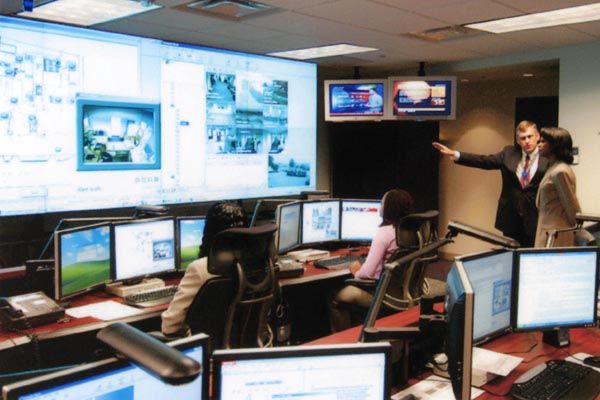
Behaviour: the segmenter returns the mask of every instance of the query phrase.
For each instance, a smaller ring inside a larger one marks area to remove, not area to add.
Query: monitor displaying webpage
[[[143,277],[175,269],[175,244],[174,223],[172,219],[145,221],[132,223],[116,224],[114,228],[114,249],[115,280]]]
[[[385,354],[357,354],[353,355],[331,355],[245,360],[223,361],[221,365],[221,376],[220,395],[222,400],[256,399],[298,399],[309,400],[342,399],[379,400],[384,399],[385,361]]]
[[[0,216],[136,206],[142,204],[172,204],[225,199],[293,195],[316,188],[316,64],[228,51],[30,20],[0,16],[0,62],[2,66],[0,98]]]
[[[339,240],[340,221],[339,214],[340,203],[337,199],[333,201],[329,201],[307,202],[303,203],[302,230],[302,244],[334,240]]]
[[[549,251],[529,253],[517,253],[518,257],[517,282],[517,312],[515,329],[541,329],[562,326],[590,324],[594,322],[597,303],[597,250],[585,250],[564,252],[548,249]]]
[[[382,218],[380,214],[381,203],[379,200],[369,201],[352,201],[342,200],[341,207],[341,240],[358,240],[371,241],[382,222]]]

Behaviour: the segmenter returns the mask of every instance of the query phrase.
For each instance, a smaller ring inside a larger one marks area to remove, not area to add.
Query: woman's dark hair
[[[206,222],[200,248],[199,257],[207,256],[216,235],[222,231],[230,228],[243,227],[247,226],[245,214],[243,210],[238,204],[229,202],[219,202],[212,205],[208,210],[206,216]]]
[[[397,227],[403,217],[414,212],[414,202],[412,196],[407,191],[400,189],[392,189],[384,194],[382,201],[382,222],[381,226],[390,225]]]
[[[541,137],[550,145],[550,150],[557,160],[561,160],[568,164],[572,164],[574,159],[573,154],[573,148],[571,134],[566,130],[559,127],[545,127],[540,130]]]

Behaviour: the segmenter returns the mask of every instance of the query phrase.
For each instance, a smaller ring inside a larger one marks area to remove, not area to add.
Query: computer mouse
[[[586,357],[583,361],[584,364],[587,365],[598,368],[600,368],[600,356],[589,356],[591,357]]]

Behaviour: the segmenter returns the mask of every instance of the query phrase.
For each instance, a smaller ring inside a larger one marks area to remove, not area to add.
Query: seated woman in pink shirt
[[[373,238],[369,252],[364,263],[355,262],[348,267],[355,278],[368,279],[378,279],[382,272],[384,262],[390,257],[397,248],[396,241],[396,228],[403,217],[414,212],[414,202],[412,196],[407,192],[401,189],[394,189],[385,193],[382,199],[382,205],[380,213],[382,217],[382,223]],[[347,285],[332,294],[329,299],[330,321],[332,331],[335,332],[346,329],[362,321],[353,321],[352,316],[354,308],[364,310],[370,306],[372,294],[355,286]]]

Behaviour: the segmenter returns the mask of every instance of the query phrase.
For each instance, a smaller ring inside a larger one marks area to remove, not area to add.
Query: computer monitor
[[[477,344],[485,342],[508,331],[511,325],[511,291],[513,260],[513,252],[504,250],[494,250],[460,257],[455,261],[462,263],[475,293],[473,332],[473,342]]]
[[[515,267],[513,275],[513,296],[512,325],[514,331],[539,330],[556,330],[560,328],[583,327],[597,325],[598,261],[598,247],[573,247],[564,248],[519,249],[515,253]]]
[[[300,234],[301,212],[301,202],[291,202],[293,203],[282,204],[277,207],[277,224],[278,228],[277,237],[278,254],[283,254],[300,245]]]
[[[470,400],[471,384],[473,334],[474,293],[463,264],[459,262],[454,264],[448,274],[446,284],[446,300],[445,307],[447,322],[447,328],[445,345],[448,362],[448,372],[451,380],[453,392],[457,400]]]
[[[218,350],[213,353],[213,397],[222,400],[233,400],[253,398],[303,398],[335,399],[348,398],[367,400],[377,400],[390,399],[390,355],[391,347],[389,343],[357,344],[321,346],[296,346],[273,348],[229,350]]]
[[[54,295],[56,299],[65,299],[101,286],[111,280],[111,239],[110,222],[102,223],[74,228],[55,232],[54,242],[55,248],[55,276]]]
[[[163,382],[137,366],[115,358],[111,358],[81,366],[7,385],[3,387],[4,400],[46,400],[69,399],[119,399],[123,398],[132,399],[208,399],[209,368],[208,337],[202,333],[187,338],[171,342],[167,345],[176,347],[186,355],[200,363],[203,371],[193,382],[175,386]]]
[[[322,200],[320,201],[309,201],[303,203],[302,212],[302,244],[309,244],[337,240],[339,240],[340,222],[340,200]]]
[[[113,276],[116,281],[133,280],[175,270],[175,231],[173,218],[159,218],[157,219],[150,219],[113,223]]]
[[[385,107],[387,92],[387,79],[355,79],[351,80],[327,80],[324,82],[325,106],[325,121],[343,122],[346,121],[378,121],[384,118]]]
[[[349,241],[360,241],[371,242],[378,228],[382,222],[382,218],[380,214],[381,204],[381,200],[341,200],[341,239]]]
[[[205,216],[184,216],[176,218],[177,226],[177,235],[178,253],[177,268],[184,271],[189,265],[190,263],[204,255],[200,254],[200,246],[202,242],[206,220]]]

